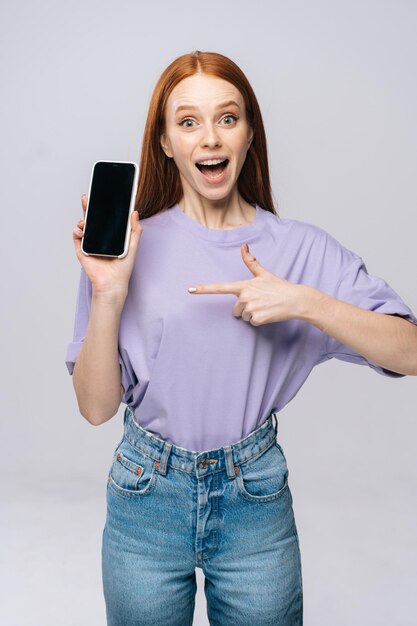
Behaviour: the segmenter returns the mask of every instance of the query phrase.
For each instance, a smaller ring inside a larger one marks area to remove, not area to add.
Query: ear
[[[172,158],[172,152],[170,148],[170,144],[168,140],[166,139],[165,135],[161,135],[160,140],[160,144],[164,152],[168,158]]]

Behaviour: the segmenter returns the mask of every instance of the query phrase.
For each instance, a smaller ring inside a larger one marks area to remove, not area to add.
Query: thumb
[[[134,240],[135,244],[138,243],[139,240],[143,230],[142,226],[139,219],[139,214],[137,210],[133,210],[130,218],[131,232],[131,238]]]
[[[241,246],[242,257],[245,263],[254,275],[260,275],[265,270],[262,266],[258,261],[255,256],[251,254],[249,250],[249,247],[246,243]]]

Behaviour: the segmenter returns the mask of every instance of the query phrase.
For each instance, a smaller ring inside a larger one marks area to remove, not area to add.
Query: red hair
[[[179,202],[183,195],[183,191],[178,169],[173,159],[166,156],[160,144],[160,138],[165,130],[165,109],[168,98],[175,86],[182,80],[199,72],[225,80],[234,85],[240,92],[245,102],[247,120],[254,134],[237,182],[239,194],[249,203],[256,204],[268,211],[277,214],[273,204],[267,155],[266,137],[260,110],[255,94],[245,75],[231,59],[218,53],[197,51],[177,57],[164,71],[155,86],[150,103],[143,138],[140,162],[138,186],[135,205],[141,219],[147,218],[168,208]]]

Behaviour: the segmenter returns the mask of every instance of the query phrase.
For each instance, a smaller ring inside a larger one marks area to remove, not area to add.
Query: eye
[[[234,115],[229,114],[227,115],[223,118],[223,120],[228,118],[233,120],[236,121],[238,120],[238,117]],[[227,123],[229,124],[225,124],[227,125],[231,125],[231,123]]]
[[[180,122],[179,123],[178,125],[183,126],[184,124],[184,122],[191,122],[195,121],[189,118],[186,118]],[[183,127],[190,128],[193,126],[187,126],[189,125]]]

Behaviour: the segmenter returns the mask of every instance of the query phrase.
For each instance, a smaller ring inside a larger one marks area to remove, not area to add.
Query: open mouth
[[[213,165],[204,165],[196,162],[196,166],[206,177],[213,179],[220,177],[223,172],[226,168],[230,160],[226,159],[221,162]]]

